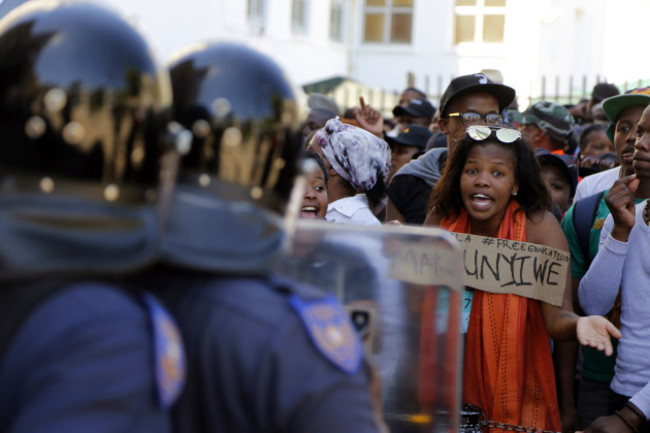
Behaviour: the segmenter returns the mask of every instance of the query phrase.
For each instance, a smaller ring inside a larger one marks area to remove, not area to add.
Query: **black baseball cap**
[[[403,114],[407,114],[415,118],[428,118],[429,120],[433,119],[436,109],[428,100],[420,98],[411,100],[407,106],[403,106],[397,105],[393,110],[393,114],[397,117]]]
[[[570,187],[570,197],[573,198],[575,194],[578,182],[578,168],[575,160],[572,156],[564,154],[558,154],[549,152],[547,149],[537,148],[535,150],[535,154],[541,166],[552,165],[559,167],[563,172],[569,181]]]
[[[465,75],[454,78],[450,83],[441,98],[440,104],[440,109],[441,117],[445,117],[447,114],[448,107],[453,100],[463,95],[470,93],[487,93],[492,95],[497,99],[500,111],[511,104],[515,97],[515,90],[511,87],[493,82],[485,75],[481,73],[476,74]]]
[[[411,146],[419,148],[421,150],[425,149],[427,142],[433,134],[427,127],[420,125],[410,124],[395,137],[386,136],[386,141],[390,144],[397,143],[406,146]]]

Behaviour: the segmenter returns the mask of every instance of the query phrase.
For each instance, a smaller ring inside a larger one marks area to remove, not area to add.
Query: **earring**
[[[517,191],[514,191],[512,194],[512,196],[517,196]]]

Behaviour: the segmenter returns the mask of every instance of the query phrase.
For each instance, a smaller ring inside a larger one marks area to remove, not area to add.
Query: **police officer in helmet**
[[[149,265],[155,257],[160,229],[159,211],[164,189],[158,182],[161,169],[173,171],[174,147],[180,129],[170,124],[171,89],[167,72],[157,64],[142,36],[116,13],[90,3],[51,0],[31,1],[14,9],[0,21],[0,239],[0,432],[165,432],[171,430],[167,409],[175,400],[183,381],[183,358],[178,331],[166,310],[152,295],[117,284],[118,277]]]
[[[272,60],[245,46],[228,43],[200,44],[186,50],[170,63],[176,120],[195,135],[190,151],[183,157],[168,227],[163,243],[162,266],[141,279],[151,288],[158,287],[160,295],[179,323],[188,352],[188,381],[184,392],[173,413],[176,432],[375,432],[379,430],[369,393],[370,385],[362,364],[362,347],[346,313],[339,304],[315,290],[270,274],[268,270],[288,240],[282,218],[291,192],[301,144],[296,97],[282,70]]]

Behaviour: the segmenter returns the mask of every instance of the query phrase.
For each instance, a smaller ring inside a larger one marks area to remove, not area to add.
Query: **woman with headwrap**
[[[367,225],[381,225],[371,210],[380,203],[385,189],[385,181],[390,170],[391,154],[387,143],[364,129],[343,123],[337,118],[328,121],[324,127],[318,131],[309,144],[309,149],[322,154],[325,160],[329,175],[328,188],[329,203],[326,218],[329,221]]]

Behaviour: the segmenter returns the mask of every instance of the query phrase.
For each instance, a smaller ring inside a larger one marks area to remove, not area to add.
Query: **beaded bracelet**
[[[634,433],[638,433],[638,429],[630,424],[630,422],[624,418],[624,416],[618,410],[613,413],[633,432]]]
[[[628,401],[629,402],[626,402],[624,406],[631,410],[641,420],[641,424],[647,421],[646,416],[633,404]]]

